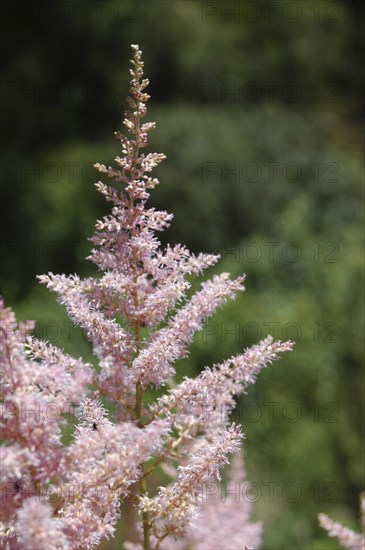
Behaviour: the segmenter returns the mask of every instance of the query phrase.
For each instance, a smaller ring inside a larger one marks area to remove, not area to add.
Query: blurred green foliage
[[[151,135],[150,150],[164,151],[169,159],[155,172],[162,182],[152,197],[153,204],[176,215],[171,229],[161,237],[163,242],[183,242],[196,251],[218,251],[223,257],[216,270],[247,274],[247,292],[216,315],[195,340],[190,360],[181,363],[180,373],[193,375],[203,367],[235,353],[272,331],[277,338],[292,338],[298,342],[293,353],[262,374],[257,383],[239,403],[236,417],[247,433],[246,455],[257,517],[265,522],[265,549],[334,550],[337,546],[318,528],[316,516],[321,510],[353,527],[357,526],[358,495],[364,482],[362,462],[361,378],[363,310],[362,305],[363,235],[360,229],[363,173],[361,111],[362,78],[361,51],[362,1],[267,2],[170,0],[52,2],[23,3],[17,0],[3,6],[3,61],[1,77],[2,122],[6,132],[1,149],[1,292],[20,317],[38,320],[37,333],[77,355],[90,358],[90,348],[81,333],[73,328],[62,307],[36,283],[35,275],[48,271],[87,274],[94,269],[85,259],[95,220],[108,210],[94,189],[93,162],[110,163],[119,151],[111,133],[119,128],[127,91],[130,42],[142,46],[151,95],[149,120],[156,120],[159,128]],[[119,541],[102,547],[120,548]]]

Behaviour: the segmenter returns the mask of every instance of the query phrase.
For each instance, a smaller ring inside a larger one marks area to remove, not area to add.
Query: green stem
[[[144,390],[141,382],[137,382],[136,387],[136,394],[135,415],[138,426],[143,430],[142,414],[143,416],[143,400]],[[144,550],[151,550],[150,541],[150,528],[148,511],[143,511],[142,514],[143,531],[144,541]],[[147,481],[144,475],[145,471],[145,464],[142,464],[142,475],[139,482],[139,492],[142,497],[149,494],[148,493]],[[138,307],[137,277],[136,266],[136,258],[133,258],[133,277],[135,286],[134,295],[134,303],[136,310]],[[140,323],[136,320],[134,327],[135,332],[136,350],[137,356],[140,350],[140,344],[141,340],[140,331]]]
[[[143,529],[144,539],[144,550],[149,550],[151,549],[150,542],[150,527],[148,511],[143,511],[142,514]],[[149,494],[148,493],[146,478],[142,476],[140,480],[140,492],[141,496]]]
[[[143,416],[143,400],[144,390],[141,382],[137,382],[136,389],[135,415],[138,426],[143,430],[142,414]],[[142,514],[143,529],[144,545],[144,550],[151,550],[150,539],[150,527],[148,511],[143,511]],[[137,115],[135,135],[136,147],[134,157],[132,162],[131,175],[132,179],[134,179],[136,175],[136,169],[139,152],[139,142],[140,124],[139,115]],[[137,258],[135,253],[133,253],[132,263],[134,288],[133,297],[135,310],[137,311],[138,307],[138,295],[137,284],[138,280],[137,265]],[[140,496],[148,496],[148,490],[146,478],[144,475],[145,471],[145,465],[143,462],[142,467],[142,475],[139,482],[139,488]],[[135,320],[134,327],[136,347],[136,354],[139,355],[141,341],[140,324],[138,320]],[[130,212],[133,213],[134,201],[132,196],[130,199]],[[133,227],[133,223],[131,223],[131,236],[135,235]],[[139,113],[139,100],[137,100],[137,113]]]
[[[144,391],[142,385],[139,381],[136,385],[136,407],[135,411],[136,415],[136,419],[140,428],[143,426],[142,421],[143,395]],[[147,511],[143,511],[142,514],[143,529],[144,541],[144,550],[151,550],[150,541],[150,531],[149,516]],[[148,495],[147,481],[145,475],[145,464],[142,465],[143,474],[140,479],[139,484],[139,491],[141,496]]]

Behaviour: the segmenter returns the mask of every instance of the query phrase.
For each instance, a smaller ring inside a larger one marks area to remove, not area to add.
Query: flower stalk
[[[262,525],[250,522],[251,504],[243,500],[237,504],[234,498],[219,499],[220,470],[228,463],[231,454],[240,457],[232,468],[233,484],[245,480],[241,455],[237,454],[243,437],[240,427],[229,422],[236,398],[254,383],[260,371],[292,348],[292,342],[276,342],[269,336],[254,346],[212,368],[204,367],[196,378],[186,378],[179,384],[175,377],[178,361],[187,357],[194,336],[217,310],[244,289],[244,275],[231,279],[228,273],[216,274],[191,296],[190,280],[218,262],[219,256],[203,253],[196,255],[180,244],[163,248],[156,235],[170,225],[172,215],[147,205],[150,193],[160,182],[149,173],[166,158],[162,153],[143,153],[155,123],[143,123],[148,99],[141,50],[133,44],[129,106],[123,122],[128,134],[116,133],[123,153],[115,158],[115,167],[97,163],[96,170],[113,181],[111,185],[98,180],[96,187],[112,205],[111,212],[97,222],[90,259],[98,268],[99,276],[82,279],[77,275],[41,275],[39,280],[57,295],[73,322],[82,328],[91,344],[99,368],[68,355],[54,346],[30,337],[16,322],[13,312],[0,299],[0,369],[2,376],[0,395],[5,411],[0,420],[1,437],[7,444],[0,446],[1,482],[6,489],[0,527],[1,548],[74,550],[96,548],[102,540],[113,537],[120,514],[120,503],[128,500],[134,488],[138,487],[139,526],[138,541],[124,543],[125,550],[186,550],[191,549],[259,547]],[[62,441],[62,431],[70,403],[77,404],[79,416],[75,431],[68,446]],[[153,483],[146,483],[159,467],[170,480],[152,492]],[[161,395],[151,404],[143,403],[147,388],[161,389]],[[54,406],[60,413],[56,421],[41,413]],[[217,490],[204,500],[201,495],[212,485]],[[107,409],[100,402],[101,394],[107,403]]]

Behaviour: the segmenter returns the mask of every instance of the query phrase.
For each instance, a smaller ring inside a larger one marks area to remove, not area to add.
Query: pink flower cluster
[[[124,124],[129,136],[115,133],[122,146],[122,156],[115,159],[116,167],[95,164],[96,169],[113,181],[113,186],[98,181],[96,187],[112,205],[111,213],[97,222],[90,259],[101,271],[97,277],[81,279],[76,275],[42,275],[39,280],[57,294],[73,322],[85,331],[98,363],[98,369],[28,335],[32,326],[17,325],[12,311],[0,303],[1,439],[1,480],[2,494],[0,544],[5,549],[41,550],[56,549],[70,550],[95,548],[102,539],[114,536],[121,504],[137,489],[139,517],[136,540],[125,543],[125,548],[162,549],[259,548],[262,525],[250,522],[250,503],[233,495],[232,489],[224,500],[219,490],[220,470],[239,449],[243,435],[239,426],[230,423],[229,414],[235,406],[235,397],[243,393],[263,368],[279,358],[279,354],[292,349],[292,342],[275,342],[269,337],[241,354],[211,368],[204,368],[196,379],[186,378],[178,385],[174,380],[178,360],[186,357],[194,335],[219,308],[243,289],[244,276],[232,280],[226,272],[204,282],[196,293],[189,292],[191,278],[217,263],[218,256],[192,253],[182,245],[162,247],[156,234],[169,226],[172,215],[146,206],[150,191],[160,182],[149,173],[166,157],[162,154],[142,152],[155,123],[145,123],[148,79],[143,78],[143,64],[139,47],[133,44],[130,94]],[[63,429],[70,406],[78,407],[79,418],[70,443],[64,444]],[[228,482],[231,489],[244,480],[242,457],[237,453]],[[156,487],[158,469],[171,482]],[[112,420],[107,408],[118,406],[118,417]],[[158,388],[160,397],[151,402],[152,388]]]
[[[331,537],[336,538],[341,547],[348,550],[365,550],[365,493],[362,493],[360,497],[361,519],[363,533],[358,533],[346,527],[339,523],[334,521],[325,514],[319,514],[319,522],[322,528],[328,532],[328,536]]]

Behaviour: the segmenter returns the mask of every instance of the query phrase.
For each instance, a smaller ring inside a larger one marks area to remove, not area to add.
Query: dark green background
[[[70,325],[62,307],[36,281],[35,276],[48,271],[87,274],[94,273],[94,267],[84,260],[90,248],[86,238],[92,234],[95,219],[108,211],[92,184],[99,178],[91,167],[94,162],[110,163],[120,151],[112,133],[120,127],[129,77],[130,43],[139,43],[144,52],[146,74],[151,82],[149,120],[157,120],[157,130],[151,134],[150,150],[164,151],[168,158],[156,172],[162,183],[152,196],[152,204],[175,214],[174,222],[162,242],[183,242],[195,251],[218,251],[223,257],[216,270],[247,274],[247,291],[213,318],[195,340],[190,361],[182,363],[179,372],[191,374],[242,349],[270,331],[277,337],[297,339],[295,351],[262,374],[258,382],[240,401],[236,417],[247,433],[246,452],[249,479],[254,482],[255,516],[265,521],[265,550],[321,550],[338,548],[318,527],[316,515],[322,511],[357,529],[358,495],[364,484],[361,409],[363,234],[362,230],[363,130],[361,123],[363,80],[360,33],[363,22],[362,1],[203,2],[190,0],[103,1],[10,2],[1,7],[2,31],[1,110],[3,134],[1,154],[1,292],[20,319],[31,318],[38,320],[37,333],[77,355],[91,353],[82,335]],[[120,549],[120,540],[102,546]]]

